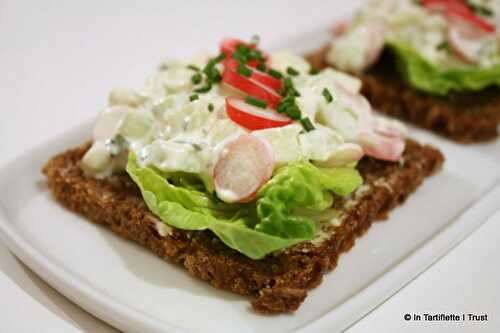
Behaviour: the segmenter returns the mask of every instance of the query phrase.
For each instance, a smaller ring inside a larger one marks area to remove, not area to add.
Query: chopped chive
[[[244,64],[248,63],[248,58],[247,56],[242,54],[238,52],[234,52],[232,56],[232,58],[236,60],[240,63]]]
[[[243,53],[247,53],[249,52],[249,48],[245,45],[240,43],[236,45],[236,51]]]
[[[194,101],[200,98],[199,97],[197,94],[194,94],[190,96],[189,99],[190,101]]]
[[[292,76],[296,76],[299,75],[299,72],[295,69],[292,67],[287,67],[286,71],[287,71],[288,74]]]
[[[237,68],[237,72],[242,75],[246,77],[250,77],[252,74],[252,70],[251,70],[246,66],[243,64],[239,64]]]
[[[200,71],[200,68],[194,65],[191,64],[187,66],[187,68],[195,71]]]
[[[220,62],[226,58],[226,54],[224,53],[220,53],[217,57],[212,60],[216,63],[219,63]]]
[[[211,62],[208,63],[203,70],[209,81],[210,82],[218,82],[221,80],[221,76],[217,68],[213,67],[215,66],[215,63]]]
[[[287,108],[287,114],[290,118],[295,119],[297,120],[301,118],[301,112],[299,108],[295,105],[294,105]]]
[[[444,41],[437,46],[437,50],[442,51],[440,50],[445,50],[447,51],[451,49],[449,43],[446,41]]]
[[[283,81],[284,88],[283,89],[281,92],[282,97],[283,96],[287,96],[298,97],[300,96],[300,93],[296,90],[290,77],[286,77]]]
[[[264,60],[264,58],[261,52],[261,51],[254,49],[250,49],[248,53],[248,57],[251,59],[262,60],[260,61]]]
[[[206,85],[194,90],[194,92],[199,93],[205,93],[211,90],[212,86],[211,83],[207,83]]]
[[[277,108],[276,111],[280,113],[286,113],[287,105],[280,103]]]
[[[217,83],[221,81],[222,79],[222,77],[220,73],[218,71],[217,74],[213,77],[213,81]]]
[[[254,98],[250,96],[246,96],[245,98],[245,102],[248,104],[261,108],[265,109],[267,106],[267,102],[259,99]]]
[[[267,68],[264,62],[259,62],[257,66],[257,69],[263,72],[264,72],[268,69]]]
[[[304,129],[308,132],[314,130],[315,128],[311,121],[308,117],[304,117],[306,118],[302,118],[300,121]]]
[[[276,77],[274,78],[281,79],[283,76],[284,75],[280,72],[276,70],[271,68],[272,69],[270,69],[266,72],[271,76]]]
[[[466,0],[466,3],[469,8],[477,14],[484,16],[490,16],[494,15],[494,13],[490,8],[477,4],[470,0]]]
[[[208,111],[211,112],[214,110],[214,106],[213,103],[209,103],[208,106]]]
[[[293,82],[290,77],[288,77],[283,80],[284,87],[287,89],[294,88]]]
[[[197,84],[201,82],[202,81],[202,77],[201,73],[197,72],[199,73],[194,74],[191,78],[191,80],[193,84]]]
[[[330,92],[327,88],[324,88],[322,92],[323,95],[327,103],[331,103],[333,101],[333,97]]]
[[[319,69],[318,69],[315,67],[311,67],[310,71],[309,72],[310,75],[315,75],[319,73]]]

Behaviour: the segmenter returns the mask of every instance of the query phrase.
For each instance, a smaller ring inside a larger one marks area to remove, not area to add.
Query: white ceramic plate
[[[177,266],[164,262],[146,250],[132,243],[121,239],[102,227],[89,223],[85,219],[66,210],[52,199],[40,170],[45,161],[54,154],[81,143],[87,138],[91,128],[90,123],[73,130],[24,154],[0,171],[0,203],[4,211],[0,215],[0,226],[5,242],[16,255],[57,290],[90,312],[122,330],[155,332],[174,331],[206,331],[249,332],[262,331],[285,332],[298,330],[335,331],[347,327],[408,282],[485,221],[496,210],[500,195],[500,170],[497,163],[467,147],[458,146],[413,129],[411,135],[440,146],[448,158],[444,170],[430,179],[401,207],[395,210],[388,221],[375,224],[350,252],[342,256],[337,269],[326,276],[322,285],[311,292],[303,305],[295,314],[272,317],[259,316],[250,311],[248,299],[215,289],[203,282],[191,277]]]

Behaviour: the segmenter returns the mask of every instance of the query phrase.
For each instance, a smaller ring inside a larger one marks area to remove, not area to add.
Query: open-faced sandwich
[[[476,142],[497,138],[500,118],[500,33],[497,28],[500,17],[500,1],[480,0],[372,0],[367,3],[350,22],[335,25],[333,43],[308,58],[318,67],[329,65],[358,75],[363,81],[363,93],[378,111],[398,117],[460,142]]]
[[[118,89],[110,93],[109,104],[98,117],[93,134],[93,141],[52,158],[43,169],[55,197],[66,206],[107,227],[119,235],[144,245],[163,258],[181,264],[193,275],[210,282],[213,286],[253,297],[253,309],[266,313],[292,312],[298,308],[309,290],[321,282],[323,274],[335,267],[340,253],[352,247],[356,237],[364,233],[374,220],[385,218],[390,210],[404,200],[423,180],[441,167],[444,158],[435,148],[421,145],[405,137],[405,128],[399,122],[375,117],[367,100],[359,94],[361,83],[359,79],[329,68],[314,74],[306,60],[286,52],[268,54],[259,49],[256,40],[248,43],[226,38],[221,44],[220,54],[214,57],[200,56],[188,62],[166,61],[140,91]]]

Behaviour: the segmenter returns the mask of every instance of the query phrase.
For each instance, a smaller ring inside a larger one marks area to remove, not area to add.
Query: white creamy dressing
[[[216,85],[207,93],[199,93],[197,100],[189,100],[193,93],[192,75],[196,72],[186,66],[191,63],[171,62],[163,63],[160,70],[151,77],[142,91],[114,90],[110,95],[110,105],[99,115],[94,132],[94,144],[84,157],[82,163],[84,170],[95,177],[105,177],[125,167],[127,153],[132,150],[136,155],[141,166],[153,166],[165,172],[184,172],[198,175],[209,189],[213,188],[212,172],[220,152],[227,143],[248,132],[228,118],[225,108],[225,98],[229,94],[223,85]],[[340,166],[351,162],[353,157],[362,157],[363,150],[356,142],[358,133],[363,124],[365,108],[370,111],[369,105],[359,93],[361,83],[358,79],[329,68],[316,75],[309,75],[310,66],[305,60],[288,52],[280,52],[270,57],[270,66],[285,72],[287,67],[292,66],[301,73],[292,79],[301,96],[296,99],[302,113],[310,118],[316,129],[306,133],[300,123],[295,122],[287,126],[255,131],[251,133],[263,139],[272,147],[276,167],[295,161],[309,160],[321,166]],[[328,104],[322,93],[326,87],[333,96],[333,101]],[[197,66],[202,67],[209,57],[203,56],[196,60]],[[356,96],[355,104],[349,99]]]
[[[372,0],[363,6],[349,26],[347,33],[334,40],[327,55],[327,61],[338,68],[351,72],[357,72],[362,71],[370,65],[370,59],[366,59],[366,55],[372,52],[380,52],[380,35],[387,41],[401,42],[410,46],[429,62],[443,68],[454,68],[466,66],[472,63],[480,67],[489,67],[500,63],[500,33],[498,28],[495,33],[483,33],[479,28],[473,36],[467,36],[470,32],[461,32],[461,36],[457,36],[456,27],[463,28],[463,24],[458,24],[459,19],[448,20],[441,12],[428,10],[413,0]],[[486,7],[494,13],[490,16],[479,16],[484,20],[498,27],[500,21],[500,1],[486,0],[474,0],[470,2]],[[380,24],[385,28],[382,32],[379,28]]]

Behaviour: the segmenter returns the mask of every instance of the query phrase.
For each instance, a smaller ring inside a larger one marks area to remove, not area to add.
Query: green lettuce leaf
[[[138,166],[134,155],[130,155],[127,167],[127,172],[138,186],[149,209],[165,223],[176,228],[187,230],[210,230],[215,234],[228,246],[253,259],[260,259],[273,252],[313,238],[316,230],[315,221],[311,218],[292,214],[296,207],[317,212],[331,207],[333,200],[333,194],[346,195],[360,185],[362,180],[358,172],[351,168],[343,168],[327,170],[317,168],[307,163],[295,163],[280,169],[269,183],[259,192],[257,201],[252,204],[227,204],[219,201],[211,195],[191,185],[187,187],[180,186],[178,177],[169,182],[164,176],[152,168]]]
[[[429,62],[422,57],[411,47],[403,43],[391,41],[387,43],[389,48],[393,51],[396,57],[397,65],[398,69],[406,81],[413,87],[432,94],[444,96],[451,92],[479,91],[489,86],[495,85],[500,86],[500,64],[489,68],[479,68],[470,66],[459,69],[450,69],[444,70]]]
[[[272,179],[259,191],[257,205],[257,212],[261,222],[256,226],[256,230],[283,237],[294,237],[298,234],[309,233],[315,228],[315,222],[309,218],[291,213],[296,210],[322,211],[331,207],[333,203],[333,193],[340,195],[347,195],[362,183],[362,179],[357,170],[352,168],[320,169],[308,163],[294,163],[280,169]]]

